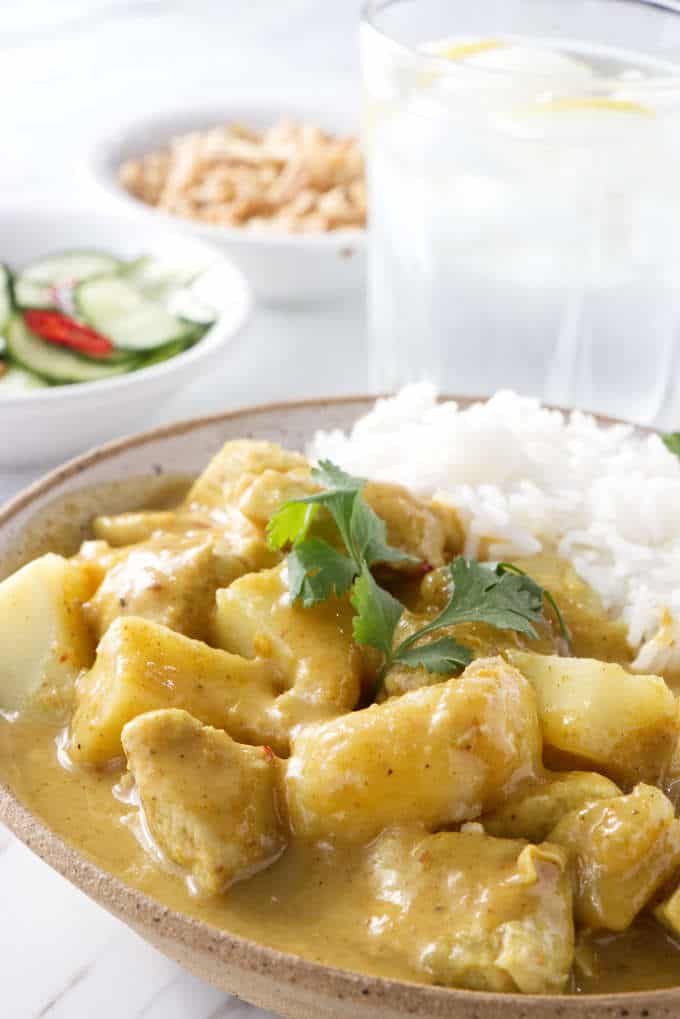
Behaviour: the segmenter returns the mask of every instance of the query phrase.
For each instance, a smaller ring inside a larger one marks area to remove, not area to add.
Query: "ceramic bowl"
[[[317,964],[238,937],[173,911],[107,874],[56,835],[15,797],[11,789],[0,786],[0,817],[27,846],[100,904],[175,961],[213,985],[289,1019],[541,1019],[671,1019],[680,1015],[680,988],[639,993],[563,997],[504,995],[440,988],[366,976]],[[300,403],[245,410],[163,428],[111,444],[67,464],[15,498],[0,513],[0,579],[33,555],[64,500],[72,506],[74,544],[78,541],[94,511],[120,511],[124,506],[98,501],[96,495],[74,500],[75,493],[132,475],[152,474],[160,468],[194,473],[227,439],[239,437],[268,438],[294,448],[302,448],[318,426],[346,428],[373,404],[368,397],[324,402]]]
[[[194,348],[153,367],[97,382],[38,389],[0,400],[0,467],[18,469],[37,464],[52,464],[101,442],[132,432],[141,426],[164,401],[230,355],[229,348],[251,311],[251,294],[240,271],[213,247],[154,222],[140,223],[130,219],[32,203],[23,207],[0,208],[0,260],[13,268],[50,253],[71,248],[98,248],[128,259],[147,253],[211,268],[206,276],[207,294],[219,313],[217,321]]]
[[[365,230],[349,229],[326,233],[299,235],[270,233],[203,223],[164,212],[132,196],[118,182],[118,171],[123,161],[165,146],[174,136],[234,121],[262,129],[284,116],[313,123],[333,133],[356,133],[356,124],[348,114],[316,107],[307,100],[281,100],[275,96],[259,100],[250,96],[216,108],[155,114],[119,127],[98,142],[91,153],[90,168],[95,180],[116,204],[148,222],[171,224],[187,234],[212,243],[232,258],[243,272],[257,296],[267,301],[302,302],[325,300],[362,288],[365,274]]]

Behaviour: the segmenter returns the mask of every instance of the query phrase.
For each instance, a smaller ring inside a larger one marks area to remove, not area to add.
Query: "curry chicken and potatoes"
[[[462,522],[449,506],[418,499],[397,485],[365,482],[266,442],[229,441],[176,507],[96,517],[91,537],[71,559],[49,552],[0,583],[0,779],[53,828],[106,869],[172,907],[272,946],[345,968],[451,987],[530,993],[623,990],[680,983],[680,769],[678,675],[638,675],[622,624],[609,620],[597,596],[567,563],[548,553],[509,564],[465,560]]]

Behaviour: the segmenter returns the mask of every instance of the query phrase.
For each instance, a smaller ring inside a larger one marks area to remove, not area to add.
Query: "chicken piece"
[[[99,644],[94,666],[79,679],[77,690],[77,707],[72,720],[69,753],[74,760],[100,765],[121,754],[121,730],[126,723],[142,713],[164,708],[183,708],[204,722],[224,729],[242,742],[267,743],[285,752],[288,743],[279,741],[269,714],[280,684],[273,663],[256,659],[249,661],[190,639],[148,620],[125,616],[114,621]]]
[[[235,506],[253,481],[267,469],[279,472],[299,471],[309,466],[305,457],[298,453],[290,452],[275,444],[266,441],[234,440],[226,443],[191,488],[186,498],[184,506],[194,511],[199,508],[208,510],[217,515],[228,506]]]
[[[625,930],[662,885],[670,878],[680,865],[680,822],[675,819],[672,805],[660,789],[639,783],[630,795],[603,800],[564,816],[549,836],[550,841],[564,847],[570,855],[574,869],[575,887],[575,918],[582,925],[594,929]]]
[[[117,563],[121,558],[114,554],[118,550],[126,550],[127,546],[146,543],[152,547],[168,546],[183,541],[197,543],[212,541],[215,558],[221,562],[225,583],[244,573],[271,566],[280,561],[281,555],[267,546],[264,529],[250,520],[235,506],[226,506],[215,516],[206,509],[197,508],[193,510],[145,512],[132,512],[111,517],[97,517],[92,525],[99,545],[104,540],[113,554],[108,557]]]
[[[360,693],[363,658],[352,637],[352,610],[348,600],[334,598],[308,609],[292,602],[288,589],[286,564],[282,563],[276,568],[244,576],[217,593],[216,643],[230,652],[249,658],[257,656],[277,667],[287,691],[277,699],[276,714],[283,729],[290,730],[303,723],[331,718],[356,706]]]
[[[536,691],[544,742],[548,748],[569,755],[573,761],[585,763],[593,769],[603,773],[619,784],[629,786],[640,780],[657,784],[666,773],[677,737],[675,697],[660,677],[631,674],[618,665],[589,659],[561,658],[509,650],[506,658],[532,682]]]
[[[353,842],[369,840],[387,826],[419,822],[433,828],[475,818],[509,795],[520,781],[538,773],[541,745],[534,695],[530,685],[521,674],[499,658],[473,663],[459,679],[423,688],[317,726],[306,727],[295,735],[286,780],[291,826],[299,837]]]
[[[218,526],[219,536],[215,543],[215,555],[229,562],[235,558],[239,564],[238,575],[272,567],[281,561],[282,554],[268,546],[264,529],[247,518],[238,508],[227,507],[219,512],[219,521]]]
[[[541,994],[564,992],[572,965],[574,946],[571,887],[568,879],[566,854],[558,847],[546,843],[536,846],[517,841],[492,838],[483,834],[446,832],[422,837],[403,830],[385,832],[371,848],[368,866],[371,914],[367,926],[377,954],[416,971],[419,978],[438,985],[493,991]]]
[[[363,490],[364,499],[386,524],[389,544],[415,557],[429,566],[440,566],[451,556],[452,550],[460,547],[460,531],[457,518],[442,508],[436,508],[415,497],[406,489],[399,485],[379,482],[369,482]],[[406,564],[402,567],[408,571],[413,570],[413,565]],[[392,564],[393,569],[399,564]]]
[[[184,513],[166,510],[156,511],[133,511],[110,516],[102,515],[95,518],[92,525],[94,535],[96,539],[106,541],[108,545],[117,548],[140,543],[158,534],[171,535],[178,534],[189,535],[200,534],[213,526],[208,513]]]
[[[122,550],[110,547],[105,540],[87,540],[81,544],[79,551],[69,561],[86,570],[91,579],[91,588],[88,599],[93,596],[109,570],[119,563],[126,553]]]
[[[241,572],[255,571],[273,566],[281,560],[281,554],[267,547],[265,530],[269,509],[273,513],[284,500],[306,494],[315,488],[307,480],[310,466],[302,454],[287,451],[277,445],[265,441],[236,440],[226,443],[192,487],[181,508],[181,512],[208,518],[215,527],[223,531],[224,551],[240,558],[246,566]]]
[[[81,669],[89,667],[94,658],[94,646],[82,609],[83,602],[92,594],[93,575],[85,566],[70,562],[56,554],[47,554],[31,562],[0,583],[0,711],[10,712],[30,710],[60,718],[71,711],[75,681]]]
[[[130,772],[134,778],[150,832],[164,854],[190,874],[195,890],[206,896],[221,893],[232,883],[249,877],[270,865],[284,850],[286,841],[277,806],[277,760],[261,748],[237,744],[225,732],[203,725],[185,711],[172,709],[151,712],[138,717],[124,726],[122,741]]]
[[[240,512],[256,525],[264,529],[271,518],[285,502],[306,497],[318,491],[320,487],[311,480],[309,466],[302,468],[292,469],[287,472],[268,468],[251,480],[238,499],[237,505]]]
[[[147,618],[195,639],[207,640],[211,635],[214,613],[216,590],[244,571],[244,565],[233,556],[230,560],[215,554],[214,537],[205,534],[199,538],[170,535],[158,536],[122,552],[106,574],[96,593],[86,607],[87,618],[97,638],[101,637],[116,618],[127,615]]]
[[[497,810],[483,818],[484,829],[491,835],[507,838],[523,838],[536,843],[544,840],[565,814],[585,808],[601,800],[619,796],[621,792],[613,782],[596,772],[576,772],[550,774],[537,783],[521,789],[502,804]]]

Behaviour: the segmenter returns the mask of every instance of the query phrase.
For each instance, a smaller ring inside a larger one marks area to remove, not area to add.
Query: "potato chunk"
[[[419,978],[441,985],[491,991],[519,991],[525,993],[557,993],[565,989],[573,959],[574,935],[566,853],[547,843],[538,846],[471,833],[441,833],[418,838],[402,831],[390,831],[381,836],[373,846],[369,862],[372,915],[367,926],[376,952],[415,970]]]
[[[356,706],[360,692],[362,657],[352,638],[352,611],[347,599],[332,599],[309,610],[293,603],[288,592],[286,563],[275,568],[239,578],[227,588],[217,591],[216,642],[228,651],[250,658],[258,655],[276,666],[288,691],[278,698],[276,712],[283,728],[292,729],[298,724],[331,718]]]
[[[614,783],[597,772],[574,772],[552,774],[520,790],[503,803],[495,812],[482,818],[484,827],[489,834],[509,838],[523,838],[533,842],[542,842],[566,813],[582,809],[594,803],[620,795],[620,791]]]
[[[281,472],[298,471],[309,466],[305,457],[298,453],[288,451],[277,445],[266,441],[236,440],[227,442],[190,489],[185,501],[185,506],[192,509],[201,508],[219,511],[230,505],[235,506],[240,498],[257,476],[268,470]]]
[[[277,743],[269,715],[278,681],[271,662],[249,661],[185,637],[148,620],[126,616],[115,621],[100,642],[94,666],[78,681],[77,708],[72,721],[69,751],[74,760],[100,765],[121,754],[121,732],[124,725],[138,715],[152,710],[175,707],[188,710],[203,722],[225,729],[235,738],[244,742]]]
[[[619,665],[588,659],[563,658],[508,650],[507,657],[532,683],[536,691],[544,741],[547,746],[588,764],[620,784],[631,785],[640,780],[657,783],[665,773],[676,741],[676,704],[672,693],[661,677],[630,674]]]
[[[89,667],[94,657],[94,645],[83,614],[82,605],[92,592],[91,572],[84,566],[79,566],[53,554],[47,554],[33,561],[0,583],[0,710],[8,712],[22,711],[28,708],[61,716],[71,708],[75,680],[81,669]]]
[[[680,864],[680,821],[675,820],[672,804],[659,789],[639,783],[631,794],[602,801],[564,816],[550,835],[550,841],[563,846],[571,856],[575,875],[575,916],[580,924],[594,929],[625,930],[658,889],[671,877]]]
[[[285,839],[276,804],[277,761],[260,748],[240,745],[224,732],[202,725],[187,712],[180,710],[161,710],[142,715],[127,724],[123,731],[122,740],[130,771],[134,777],[150,831],[164,854],[189,872],[197,890],[204,895],[218,894],[234,882],[248,877],[271,864],[285,848]]]
[[[676,724],[677,732],[676,740],[674,748],[664,780],[664,788],[677,810],[680,805],[680,699],[677,704]]]
[[[673,934],[676,939],[680,939],[680,885],[671,895],[666,897],[654,910],[654,915],[657,920]]]
[[[295,736],[287,771],[287,794],[292,828],[299,836],[316,839],[330,838],[346,842],[368,840],[387,826],[415,822],[437,827],[477,817],[511,792],[519,780],[532,776],[540,763],[540,739],[534,696],[530,684],[501,658],[474,662],[459,679],[420,689],[317,726],[306,727]]]
[[[214,556],[212,542],[208,537],[201,540],[156,538],[130,549],[108,572],[86,610],[94,631],[99,639],[115,619],[124,614],[147,618],[193,638],[206,640],[211,628],[215,593],[221,581],[219,563]]]
[[[554,596],[570,630],[574,646],[579,648],[579,656],[605,661],[614,661],[626,665],[632,658],[626,635],[628,627],[620,620],[614,620],[609,617],[597,592],[581,578],[570,562],[553,554],[543,553],[529,558],[515,560],[516,565],[523,569],[539,584]]]

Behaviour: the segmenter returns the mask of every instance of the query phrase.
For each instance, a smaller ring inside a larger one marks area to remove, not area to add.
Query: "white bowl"
[[[127,434],[146,421],[163,400],[204,374],[210,367],[228,355],[228,347],[248,317],[252,303],[249,288],[241,273],[211,247],[154,223],[141,224],[135,220],[31,204],[24,207],[0,208],[0,260],[15,269],[32,259],[70,248],[97,248],[125,258],[149,254],[210,267],[210,299],[219,314],[216,322],[193,348],[156,366],[102,381],[38,389],[13,396],[0,397],[0,466],[13,468],[52,463],[108,439]]]
[[[90,166],[96,180],[121,207],[134,211],[152,221],[165,223],[217,246],[233,259],[246,276],[257,296],[269,301],[296,301],[323,300],[342,295],[362,287],[365,277],[365,229],[351,229],[304,235],[270,233],[203,223],[164,212],[132,196],[118,182],[118,171],[124,161],[163,147],[175,136],[229,122],[238,121],[257,128],[265,128],[283,116],[314,123],[332,133],[355,133],[356,125],[347,114],[320,111],[301,102],[271,100],[267,103],[245,99],[232,106],[152,115],[118,129],[100,141],[92,152]]]

